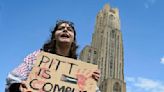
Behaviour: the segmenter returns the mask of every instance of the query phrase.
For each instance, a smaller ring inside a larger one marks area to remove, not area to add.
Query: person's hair
[[[51,32],[50,39],[43,45],[42,50],[46,52],[53,53],[51,54],[56,54],[56,46],[55,48],[56,44],[55,37],[55,33],[58,27],[59,26],[63,23],[67,23],[71,28],[72,26],[72,28],[74,31],[73,30],[74,34],[74,42],[72,42],[71,47],[69,52],[69,56],[66,57],[77,59],[77,56],[76,51],[78,47],[76,41],[76,33],[73,22],[68,21],[64,20],[58,20],[56,23],[56,25]]]

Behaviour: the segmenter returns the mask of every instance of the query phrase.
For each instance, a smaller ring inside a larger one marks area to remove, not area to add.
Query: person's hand
[[[99,68],[98,70],[94,70],[92,76],[92,78],[96,80],[98,82],[99,79],[101,75]]]
[[[19,90],[20,89],[21,92],[33,92],[29,90],[26,85],[24,81],[20,84]]]

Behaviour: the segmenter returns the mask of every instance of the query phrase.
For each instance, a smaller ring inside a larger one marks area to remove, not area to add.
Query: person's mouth
[[[61,37],[64,38],[69,38],[69,35],[67,34],[62,34]]]

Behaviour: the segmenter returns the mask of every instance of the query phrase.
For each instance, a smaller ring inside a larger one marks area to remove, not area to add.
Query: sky
[[[74,22],[77,33],[77,42],[79,46],[78,52],[79,53],[85,45],[89,45],[91,43],[92,35],[94,29],[96,18],[97,13],[101,10],[106,3],[110,4],[111,7],[118,8],[121,22],[121,31],[123,36],[124,52],[124,73],[126,84],[127,92],[164,92],[164,72],[163,74],[164,66],[164,11],[163,13],[164,5],[163,7],[164,1],[162,0],[0,0],[0,43],[1,41],[0,50],[0,62],[1,60],[0,69],[0,92],[4,92],[5,85],[5,81],[7,74],[20,64],[25,56],[32,52],[41,48],[44,43],[48,40],[51,30],[55,24],[56,20],[61,19],[65,19]]]

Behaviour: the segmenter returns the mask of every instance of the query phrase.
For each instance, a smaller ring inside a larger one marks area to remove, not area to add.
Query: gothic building
[[[94,33],[93,33],[91,45],[87,45],[81,52],[80,55],[80,59],[89,63],[97,64],[99,68],[101,71],[101,77],[99,83],[99,87],[102,92],[126,92],[126,85],[124,79],[124,60],[123,45],[122,34],[120,30],[120,26],[119,11],[117,8],[112,8],[108,5],[110,4],[106,4],[102,10],[100,10],[96,18],[96,21]]]

